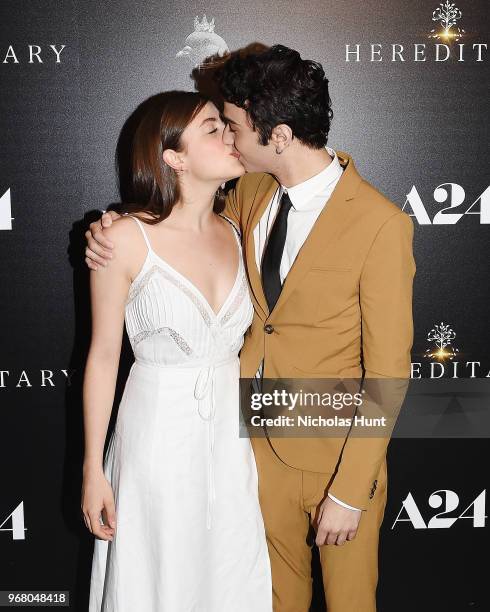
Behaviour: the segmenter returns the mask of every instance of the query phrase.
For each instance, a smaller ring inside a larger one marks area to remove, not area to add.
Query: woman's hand
[[[85,261],[88,267],[94,270],[98,270],[98,264],[107,266],[107,259],[112,259],[112,253],[113,243],[104,236],[103,229],[111,226],[113,222],[122,216],[115,211],[111,210],[103,213],[100,219],[89,224],[90,229],[85,232],[85,236],[87,241],[87,246],[85,250]]]
[[[82,489],[82,500],[81,507],[83,514],[85,523],[90,532],[100,539],[112,541],[115,532],[116,522],[115,505],[113,492],[110,484],[106,478],[102,470],[92,470],[84,473]],[[99,523],[101,514],[104,524]]]

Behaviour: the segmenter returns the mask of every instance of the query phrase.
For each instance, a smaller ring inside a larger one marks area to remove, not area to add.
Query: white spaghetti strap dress
[[[104,461],[104,472],[113,489],[116,508],[116,531],[113,542],[95,538],[90,587],[89,612],[272,612],[272,589],[270,564],[258,495],[258,474],[249,438],[239,436],[239,352],[253,315],[238,229],[230,219],[222,215],[230,224],[238,245],[239,265],[234,285],[217,315],[194,284],[154,252],[142,222],[134,216],[149,249],[141,270],[131,285],[125,308],[125,324],[135,357],[123,393],[115,426]]]

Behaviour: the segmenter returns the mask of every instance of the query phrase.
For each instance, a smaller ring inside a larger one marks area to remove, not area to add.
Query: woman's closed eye
[[[222,122],[220,122],[221,124],[221,129],[223,132],[226,128],[226,124]],[[216,128],[209,132],[209,134],[212,134],[218,131],[218,127],[216,127]]]

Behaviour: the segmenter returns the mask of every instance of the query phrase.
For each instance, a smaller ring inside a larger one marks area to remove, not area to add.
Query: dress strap
[[[234,229],[236,233],[239,243],[241,243],[241,234],[238,228],[232,220],[225,215],[219,213],[219,215],[230,223]]]
[[[153,250],[147,234],[145,228],[144,230],[143,224],[138,218],[133,216],[128,213],[125,213],[125,216],[131,217],[138,225],[143,235],[144,239],[149,251],[153,253]]]

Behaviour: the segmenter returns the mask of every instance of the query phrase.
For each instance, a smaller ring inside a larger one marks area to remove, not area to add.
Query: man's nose
[[[223,141],[225,144],[229,144],[233,145],[234,143],[234,136],[230,129],[225,129],[223,132]]]

